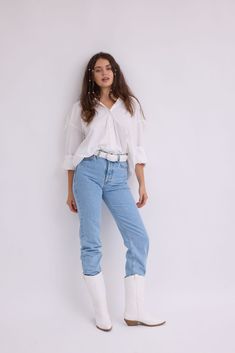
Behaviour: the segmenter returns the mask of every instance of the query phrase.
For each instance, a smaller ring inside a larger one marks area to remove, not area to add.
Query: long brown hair
[[[82,88],[81,93],[79,98],[82,110],[81,111],[81,116],[83,120],[89,124],[93,119],[96,112],[95,108],[98,103],[96,99],[100,100],[100,88],[95,82],[93,76],[93,72],[96,62],[99,58],[103,58],[108,60],[111,66],[114,76],[113,81],[109,95],[111,99],[115,101],[119,96],[123,101],[127,110],[128,110],[133,117],[134,112],[133,100],[130,98],[133,97],[138,101],[143,116],[145,120],[145,117],[141,105],[139,101],[134,95],[126,82],[123,74],[121,70],[119,65],[113,57],[112,55],[104,52],[99,52],[91,57],[86,67],[83,79]]]

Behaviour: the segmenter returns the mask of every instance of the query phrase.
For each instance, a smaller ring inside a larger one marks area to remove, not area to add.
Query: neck
[[[106,100],[110,98],[109,96],[110,88],[111,87],[106,87],[108,88],[102,88],[100,94],[100,99],[102,100]]]

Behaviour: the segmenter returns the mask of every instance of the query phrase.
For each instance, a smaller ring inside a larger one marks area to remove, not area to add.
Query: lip
[[[103,78],[102,81],[106,81],[105,82],[109,80],[111,78]]]

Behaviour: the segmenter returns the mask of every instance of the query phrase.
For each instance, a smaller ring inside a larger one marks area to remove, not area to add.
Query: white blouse
[[[135,164],[140,163],[146,164],[147,160],[144,144],[146,121],[142,115],[138,101],[132,96],[134,104],[134,114],[133,116],[128,112],[122,99],[119,97],[110,109],[97,99],[98,105],[95,107],[96,111],[94,118],[88,125],[83,120],[80,115],[81,111],[80,100],[75,102],[66,116],[65,128],[66,132],[65,137],[65,153],[62,168],[65,170],[74,170],[78,164],[84,157],[88,157],[94,154],[94,152],[100,149],[110,152],[123,153],[128,153],[128,178],[135,173]]]

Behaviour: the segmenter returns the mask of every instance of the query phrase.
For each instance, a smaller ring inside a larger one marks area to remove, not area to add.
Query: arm
[[[136,119],[135,122],[134,137],[135,135],[135,172],[139,185],[139,201],[136,203],[138,207],[143,207],[145,204],[147,200],[148,196],[146,191],[144,171],[144,168],[146,164],[147,160],[147,158],[145,150],[145,141],[144,143],[146,124],[146,120],[144,120],[144,118],[140,109],[139,103],[137,101],[136,113],[134,119]]]
[[[75,166],[73,164],[73,156],[83,139],[82,127],[81,122],[80,113],[80,109],[77,103],[75,103],[66,118],[66,122],[65,127],[66,131],[65,142],[65,152],[63,164],[63,170],[67,170],[68,182],[68,192],[67,203],[71,211],[77,212],[77,208],[72,189]]]
[[[73,182],[74,170],[68,170],[68,193],[72,193],[72,186]]]
[[[140,187],[142,185],[144,186],[145,184],[144,169],[145,164],[143,163],[137,163],[135,166],[135,170],[136,176]]]
[[[144,165],[139,163],[135,165],[135,171],[139,184],[139,200],[136,204],[138,208],[142,207],[146,204],[148,197],[145,184],[144,173]]]
[[[68,170],[68,191],[67,202],[66,202],[72,212],[77,212],[77,207],[75,199],[73,193],[72,187],[74,174],[74,170]]]

